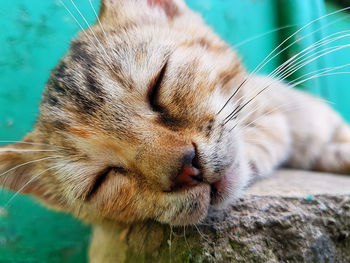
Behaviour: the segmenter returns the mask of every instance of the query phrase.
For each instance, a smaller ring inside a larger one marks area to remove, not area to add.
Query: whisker
[[[344,35],[339,37],[338,37],[330,39],[331,40],[326,41],[330,36],[328,36],[322,39],[311,45],[292,57],[279,66],[268,75],[267,77],[274,77],[278,74],[283,70],[288,70],[288,68],[293,66],[294,67],[293,63],[298,60],[302,57],[316,49],[320,47],[335,41],[344,37],[348,36],[349,35]],[[301,61],[305,62],[301,67],[299,63],[299,67],[294,68],[295,71],[293,71],[288,75],[281,77],[277,78],[280,79],[284,79],[291,75],[299,69],[304,66],[312,62],[306,63],[305,60],[306,60],[315,55],[316,54],[312,54],[311,56]],[[336,33],[331,35],[331,36],[350,31],[348,30],[339,32]],[[308,52],[307,52],[299,58],[297,60],[296,58],[309,49],[312,49]],[[326,50],[322,50],[316,53],[317,54],[325,51],[329,49],[328,47]],[[250,93],[245,96],[246,97],[255,91],[253,89]],[[238,102],[241,102],[244,98],[245,97],[241,97]],[[294,43],[290,44],[287,48],[293,44]],[[274,81],[272,78],[271,83]],[[318,57],[313,60],[313,61],[317,59]],[[286,67],[286,69],[282,68]],[[226,104],[223,106],[226,106],[227,102]],[[313,33],[316,31],[312,32]],[[231,99],[230,97],[229,100]]]
[[[79,9],[76,5],[73,0],[70,0],[70,1],[73,5],[77,11],[83,19],[86,24],[88,27],[90,31],[93,35],[95,39],[101,46],[106,56],[107,58],[108,56],[108,55],[105,49],[104,49],[102,44],[98,39],[95,33],[86,19]]]
[[[259,116],[253,120],[241,127],[239,127],[243,130],[248,127],[255,123],[259,120],[277,111],[279,111],[283,112],[287,110],[291,111],[292,110],[302,109],[303,107],[303,106],[288,108],[286,107],[294,104],[294,102],[290,102],[292,103],[286,103],[274,108],[271,110]],[[250,115],[251,117],[251,113],[246,116],[246,117],[236,124],[235,125],[229,132],[230,132],[239,125],[243,123]],[[315,100],[319,100],[318,98],[314,98]],[[323,101],[322,98],[321,101]]]
[[[311,56],[306,58],[299,63],[293,68],[290,71],[290,69],[286,72],[281,75],[283,76],[280,76],[276,79],[282,80],[289,77],[301,68],[324,56],[343,49],[349,47],[350,47],[350,44],[346,44],[348,45],[342,45],[334,47],[331,47],[316,53]],[[320,53],[322,54],[315,56],[317,57],[312,57],[316,54],[319,54]],[[271,82],[269,83],[271,83],[275,80],[271,80]],[[301,65],[299,64],[302,63]]]
[[[347,34],[342,36],[334,38],[324,42],[318,43],[317,41],[315,44],[311,45],[289,59],[278,67],[272,72],[267,76],[275,76],[279,74],[283,70],[288,73],[293,69],[292,74],[298,70],[299,69],[308,64],[309,63],[303,64],[302,63],[304,62],[316,55],[329,50],[330,49],[345,46],[343,45],[333,47],[329,47],[325,49],[319,51],[307,57],[300,61],[299,61],[302,58],[316,49],[328,44],[345,37],[350,36],[350,34]],[[302,55],[301,54],[306,51],[311,48],[312,49]],[[296,63],[298,61],[300,62]],[[285,69],[283,68],[286,67]]]
[[[93,35],[95,39],[100,45],[102,49],[105,54],[105,57],[99,52],[101,54],[105,61],[108,67],[115,73],[115,72],[111,64],[112,64],[112,62],[109,58],[109,56],[106,50],[102,44],[97,37],[94,31],[84,16],[76,5],[73,0],[70,0],[73,5],[85,22],[88,27],[90,31]],[[106,38],[106,42],[107,40],[106,34],[105,32],[95,10],[92,5],[91,0],[89,0],[90,3],[96,16],[99,23]],[[112,48],[111,50],[113,55],[114,55],[113,50]]]
[[[64,3],[62,0],[58,0],[61,4],[66,10],[75,21],[77,24],[79,26],[86,36],[87,37],[88,37],[93,45],[94,45],[93,41],[91,40],[89,35],[87,34],[85,30],[74,15],[72,13],[69,9]],[[96,45],[95,47],[97,48]]]
[[[252,98],[246,102],[241,106],[240,105],[235,108],[235,110],[224,119],[224,125],[225,125],[232,119],[248,105],[258,96],[266,90],[272,85],[270,84],[261,90]]]
[[[186,226],[184,226],[183,229],[184,230],[183,233],[184,239],[188,249],[189,249],[190,253],[192,253],[191,249],[188,243],[186,236]]]
[[[11,148],[0,148],[0,152],[21,152],[19,153],[26,152],[57,152],[57,150],[26,150]]]
[[[54,145],[49,144],[37,143],[28,142],[20,141],[13,141],[9,140],[9,141],[2,140],[1,142],[0,140],[0,143],[4,143],[11,144],[9,143],[24,144],[28,145],[43,146],[48,146],[58,148],[62,148],[64,149],[65,147]]]
[[[340,20],[342,20],[345,18],[340,18],[321,27],[300,38],[299,38],[281,50],[271,58],[263,64],[261,68],[256,71],[257,72],[260,70],[273,59],[295,44],[310,36],[323,29],[324,29],[337,22]],[[315,43],[309,46],[310,47],[303,50],[307,50],[315,45],[320,42],[327,39],[328,38],[333,35],[332,33],[332,35],[324,37],[323,39],[319,40]],[[280,46],[284,44],[282,42]],[[282,64],[282,65],[286,63],[286,62]],[[293,37],[293,35],[290,36]],[[271,74],[270,72],[269,76]],[[287,41],[289,40],[288,38]],[[301,53],[300,51],[299,53]],[[295,57],[294,55],[293,57]],[[289,58],[288,60],[290,60]]]
[[[253,71],[252,73],[258,72],[261,69],[276,56],[280,54],[280,52],[275,55],[275,56],[271,58],[266,62],[264,62],[284,44],[290,39],[296,35],[301,31],[309,26],[314,23],[320,20],[325,18],[336,14],[350,9],[350,7],[347,7],[327,14],[320,17],[311,21],[302,27],[284,40],[271,52],[269,54]],[[292,44],[294,44],[298,42],[304,38],[305,37],[302,37],[293,42]],[[314,31],[309,34],[313,34],[316,32],[320,30],[321,29],[318,29]],[[283,52],[285,49],[282,50],[282,51]],[[288,45],[287,49],[289,47]]]
[[[299,69],[304,66],[318,59],[319,58],[331,53],[341,50],[350,46],[350,44],[346,44],[348,45],[342,45],[334,47],[328,48],[319,52],[315,53],[322,53],[311,59],[307,58],[302,61],[306,61],[304,63],[295,69],[293,71],[283,75],[283,78],[277,78],[280,79],[280,80],[286,78],[291,75]],[[224,120],[224,125],[228,123],[235,116],[250,103],[259,95],[263,92],[270,88],[271,85],[274,81],[274,79],[271,79],[268,85],[257,93],[254,97],[250,99],[245,103],[241,107],[240,105],[235,108]],[[311,77],[306,80],[314,79],[316,77]],[[299,84],[304,82],[306,81],[301,81],[303,82],[299,82]],[[310,59],[307,61],[304,60]],[[293,85],[293,87],[295,86],[297,85]]]
[[[221,109],[220,109],[216,115],[219,115],[221,113],[231,100],[239,91],[244,85],[248,80],[247,77],[238,87],[234,92],[225,103]]]
[[[19,168],[29,164],[35,163],[46,160],[51,159],[59,158],[60,157],[64,157],[62,156],[51,156],[47,157],[39,159],[26,162],[22,164],[16,166],[10,169],[5,172],[1,173],[0,176],[1,177]]]
[[[288,107],[293,105],[296,103],[293,101],[289,103],[285,103],[262,115],[258,116],[259,119],[278,110],[282,111],[281,112],[294,110],[302,108],[303,107]],[[230,131],[230,132],[239,125],[240,125],[246,121],[247,119],[248,118],[259,111],[259,110],[264,108],[268,102],[269,101],[266,101],[253,110],[246,115],[241,118],[239,122],[237,122],[234,126]],[[331,102],[326,100],[322,98],[316,97],[311,97],[311,99],[318,102],[331,104]],[[257,120],[253,120],[252,122],[242,127],[242,129],[246,128],[247,127],[254,123]],[[292,86],[288,86],[289,89],[292,89]],[[310,99],[309,97],[308,100]]]
[[[336,41],[336,38],[334,41],[333,39],[326,41],[326,39],[330,36],[328,36],[323,39],[312,44],[290,58],[280,65],[268,75],[273,77],[276,76],[280,72],[289,68],[293,66],[293,62],[295,65],[295,63],[308,54],[309,54],[319,48],[332,42]],[[309,50],[308,52],[305,51]],[[302,53],[306,52],[305,54]],[[323,51],[322,49],[321,52]]]
[[[113,69],[106,58],[100,51],[100,50],[96,45],[92,39],[79,22],[69,9],[63,2],[62,0],[58,0],[67,11],[81,29],[86,37],[88,38],[91,43],[95,48],[100,55],[101,55],[103,59],[106,63],[107,66],[113,71],[114,71]],[[102,45],[99,41],[97,42],[101,45]],[[73,4],[75,7],[74,3],[70,0]],[[91,29],[90,27],[90,31],[93,32]],[[106,52],[104,49],[104,52]],[[94,32],[93,34],[95,35]],[[80,12],[79,10],[78,12]],[[103,46],[101,47],[103,48]],[[108,58],[108,55],[107,56]]]
[[[113,48],[107,40],[108,38],[105,30],[97,13],[93,5],[91,0],[89,0],[90,5],[94,13],[96,18],[103,33],[106,39],[106,42],[113,56],[116,58],[114,52],[113,53]]]
[[[302,79],[310,75],[316,75],[326,73],[340,69],[350,66],[350,63],[343,65],[334,67],[330,67],[317,70],[307,73],[289,82],[289,85],[293,85],[291,84],[295,83],[301,79]]]
[[[195,223],[194,226],[197,230],[197,231],[201,237],[203,239],[207,242],[209,242],[209,241],[199,229],[197,225]]]
[[[23,189],[35,180],[41,175],[48,171],[56,168],[60,166],[53,166],[55,167],[51,167],[47,169],[46,169],[35,176],[33,177],[18,190],[6,203],[5,206],[5,208],[8,208],[9,204],[14,200]]]
[[[299,85],[309,80],[321,77],[328,76],[339,75],[346,74],[350,74],[350,71],[344,71],[342,72],[336,72],[324,74],[321,74],[314,76],[308,78],[298,82],[297,83],[292,85],[292,87],[298,86]]]
[[[314,23],[329,16],[335,15],[336,14],[350,9],[350,7],[347,7],[327,14],[316,19],[311,21],[305,25],[288,37],[283,41],[265,57],[265,59],[257,65],[257,66],[247,77],[244,81],[244,85],[240,85],[238,89],[240,89],[251,79],[254,74],[260,70],[273,59],[277,56],[283,52],[288,48],[308,36],[315,33],[323,28],[327,27],[331,24],[328,23],[324,26],[310,33],[303,37],[299,38],[293,42],[285,48],[280,51],[272,57],[271,56],[285,43],[301,31],[309,26]],[[223,108],[227,106],[229,102],[234,96],[230,96],[226,103],[225,103]],[[237,94],[237,90],[233,93]],[[220,112],[223,110],[221,108]],[[270,59],[268,58],[271,57]]]
[[[263,33],[256,36],[251,37],[242,41],[237,44],[233,45],[233,49],[234,47],[235,49],[250,42],[265,36],[279,31],[285,29],[286,29],[297,26],[296,24],[292,24],[294,25],[290,25],[282,26],[280,27]]]
[[[169,249],[169,262],[171,263],[172,261],[172,239],[173,231],[173,227],[174,226],[170,225],[170,236],[168,241]]]

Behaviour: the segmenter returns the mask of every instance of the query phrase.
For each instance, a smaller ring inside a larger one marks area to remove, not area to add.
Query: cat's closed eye
[[[154,78],[151,82],[149,88],[148,93],[148,97],[149,103],[153,111],[157,112],[162,113],[164,112],[164,108],[159,104],[159,95],[162,83],[163,83],[164,78],[167,68],[168,63],[166,62],[165,62],[161,69]]]
[[[85,200],[89,200],[95,195],[98,190],[102,185],[102,184],[106,182],[109,176],[117,176],[121,175],[122,176],[127,174],[128,172],[125,168],[121,167],[109,167],[105,169],[104,169],[98,173],[90,189],[87,193],[85,199]]]

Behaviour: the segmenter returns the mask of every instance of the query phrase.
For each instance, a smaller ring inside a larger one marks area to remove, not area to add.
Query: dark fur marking
[[[105,101],[104,97],[106,96],[105,92],[102,90],[102,86],[101,85],[97,80],[92,70],[87,70],[85,74],[86,76],[86,82],[87,88],[92,95],[93,95],[94,99],[99,100],[97,101],[101,104],[103,104]]]
[[[206,137],[210,137],[210,135],[211,135],[214,124],[214,119],[212,119],[214,118],[210,119],[209,123],[206,129]]]
[[[213,154],[212,152],[210,159],[211,159],[214,170],[214,173],[221,173],[224,169],[224,165],[225,167],[224,163],[218,155],[217,153],[219,150],[218,148]]]
[[[170,116],[166,113],[162,113],[158,118],[158,122],[164,124],[166,126],[176,130],[175,127],[179,127],[184,125],[184,121],[180,119],[175,118]]]
[[[57,120],[56,120],[52,122],[52,126],[56,128],[57,130],[64,131],[62,130],[67,130],[68,126],[67,124],[62,122],[63,121]]]
[[[84,42],[78,41],[72,41],[71,44],[70,56],[72,60],[79,63],[83,63],[87,66],[89,66],[93,63],[94,59],[92,57],[87,51],[87,46]]]
[[[59,94],[66,95],[66,89],[65,91],[64,86],[62,82],[56,82],[52,80],[51,85],[52,83],[52,88]]]
[[[60,104],[57,98],[53,96],[54,95],[50,93],[47,98],[47,101],[50,106],[55,107],[60,106]]]
[[[64,78],[66,74],[67,66],[65,61],[61,60],[57,66],[55,68],[52,73],[53,76],[57,79],[64,79]]]
[[[93,115],[98,105],[97,106],[96,102],[90,99],[85,96],[80,92],[75,90],[71,90],[71,94],[74,96],[76,104],[80,109],[84,111],[84,113],[91,115]]]

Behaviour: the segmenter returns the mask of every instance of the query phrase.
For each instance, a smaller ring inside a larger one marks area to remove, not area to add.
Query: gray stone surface
[[[122,244],[114,244],[124,248],[122,253],[118,252],[118,262],[254,262],[350,262],[350,177],[295,171],[282,171],[264,181],[259,182],[250,189],[244,197],[224,211],[213,212],[204,223],[197,226],[172,229],[168,226],[151,223],[132,227],[123,231]]]
[[[275,174],[257,183],[248,189],[247,194],[248,195],[266,196],[303,197],[310,195],[320,195],[324,194],[333,195],[350,195],[350,176],[346,175],[339,175],[316,172],[293,170],[281,170]]]

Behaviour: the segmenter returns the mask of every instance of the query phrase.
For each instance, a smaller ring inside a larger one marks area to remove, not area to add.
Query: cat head
[[[39,117],[34,130],[24,138],[23,142],[0,148],[0,184],[14,191],[33,194],[53,208],[69,212],[84,220],[92,222],[108,221],[129,222],[151,219],[175,225],[183,225],[197,223],[207,215],[209,207],[222,205],[237,197],[247,183],[247,164],[244,158],[239,130],[232,128],[236,125],[234,120],[225,124],[225,117],[237,106],[233,100],[224,110],[220,111],[229,97],[243,80],[245,72],[235,53],[205,25],[199,16],[187,8],[182,0],[103,0],[99,20],[91,29],[83,32],[71,43],[71,48],[52,72],[43,95]]]

